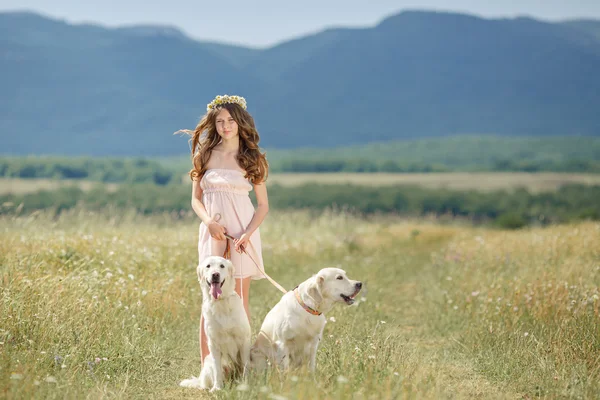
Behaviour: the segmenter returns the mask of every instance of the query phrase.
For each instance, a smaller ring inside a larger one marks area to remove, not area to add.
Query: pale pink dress
[[[209,215],[215,220],[218,213],[221,217],[218,223],[224,226],[228,234],[236,238],[240,237],[252,219],[255,211],[249,195],[253,187],[249,180],[244,177],[244,173],[237,170],[212,168],[206,171],[200,182],[200,186],[203,192],[203,203]],[[228,239],[230,247],[231,260],[235,267],[235,278],[242,278],[250,277],[254,280],[265,278],[260,270],[264,271],[262,256],[260,232],[257,228],[245,249],[252,259],[246,254],[237,252],[232,241]],[[205,223],[201,223],[199,230],[199,241],[198,245],[199,257],[199,262],[203,261],[206,257],[215,255],[223,256],[226,246],[226,241],[220,241],[212,238]],[[258,264],[260,271],[252,260]]]

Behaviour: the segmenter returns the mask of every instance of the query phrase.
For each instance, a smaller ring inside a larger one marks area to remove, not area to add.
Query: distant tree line
[[[443,189],[428,189],[403,185],[395,186],[369,187],[352,185],[330,185],[308,184],[294,187],[285,187],[277,185],[270,187],[270,204],[273,209],[306,209],[321,210],[332,207],[347,209],[351,212],[366,214],[389,213],[410,216],[445,216],[468,219],[476,223],[486,223],[508,228],[517,228],[531,224],[545,224],[584,219],[600,220],[600,186],[590,186],[574,184],[564,185],[554,192],[530,193],[524,189],[483,193],[475,191],[455,191]],[[78,206],[86,209],[101,210],[109,207],[121,209],[134,209],[143,214],[170,212],[189,212],[191,195],[189,186],[172,184],[165,186],[150,184],[120,185],[116,191],[108,191],[102,184],[86,192],[74,186],[24,195],[0,195],[0,213],[27,213],[40,209],[51,209],[57,212]]]
[[[582,136],[555,136],[533,137],[482,135],[459,135],[448,137],[435,137],[410,140],[399,140],[344,146],[333,148],[267,149],[267,156],[274,172],[425,172],[468,171],[472,172],[513,171],[535,172],[539,171],[560,172],[600,172],[600,137]],[[181,162],[187,167],[189,160],[181,158]]]
[[[77,179],[111,183],[153,183],[159,185],[165,185],[171,182],[176,173],[166,168],[159,161],[141,158],[116,158],[68,157],[63,158],[57,157],[5,157],[0,159],[0,177],[21,178]]]
[[[189,159],[176,161],[172,165],[166,161],[138,158],[134,159],[122,158],[54,158],[10,157],[0,159],[0,177],[21,178],[78,179],[110,183],[151,183],[162,185],[181,179],[192,167]],[[272,173],[284,172],[291,173],[335,173],[339,172],[354,173],[419,173],[464,171],[517,172],[540,172],[544,171],[600,173],[600,160],[577,160],[559,161],[537,160],[518,160],[500,159],[487,166],[471,167],[455,167],[438,163],[407,162],[390,160],[378,160],[377,157],[359,158],[349,155],[347,159],[329,159],[325,157],[321,159],[305,158],[287,158],[275,157],[270,163]]]

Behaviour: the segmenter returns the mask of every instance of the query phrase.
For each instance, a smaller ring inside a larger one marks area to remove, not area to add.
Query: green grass
[[[249,376],[246,382],[231,382],[215,396],[177,386],[180,380],[199,373],[198,326],[201,298],[195,273],[198,220],[173,220],[169,215],[96,214],[74,209],[57,218],[43,212],[25,216],[0,218],[0,393],[9,398],[241,398],[339,399],[346,398],[571,398],[596,398],[600,392],[600,331],[598,289],[600,282],[600,223],[588,223],[507,232],[402,220],[393,217],[360,219],[342,213],[272,212],[261,227],[267,272],[286,288],[291,288],[324,267],[339,266],[366,285],[356,305],[333,308],[318,352],[316,376],[300,371]],[[250,298],[253,336],[281,294],[264,279],[252,284]]]

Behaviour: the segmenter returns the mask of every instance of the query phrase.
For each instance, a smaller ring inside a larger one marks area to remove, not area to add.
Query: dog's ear
[[[314,279],[309,285],[307,291],[308,295],[314,300],[316,304],[319,304],[323,299],[322,293],[321,290],[324,280],[325,279],[321,276],[317,275]]]
[[[203,265],[202,263],[197,266],[196,270],[198,281],[198,282],[202,283],[203,279],[203,272],[205,268],[204,263]]]
[[[322,288],[325,278],[321,275],[318,274],[316,278],[316,282],[320,290]]]
[[[226,259],[226,265],[228,273],[229,278],[233,278],[233,277],[235,273],[235,268],[232,262],[231,261]]]

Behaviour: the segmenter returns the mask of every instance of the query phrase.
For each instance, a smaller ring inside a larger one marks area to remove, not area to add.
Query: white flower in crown
[[[237,104],[241,106],[246,111],[247,107],[246,99],[240,96],[232,95],[233,96],[225,95],[217,95],[213,101],[207,105],[207,111],[209,111],[220,105],[228,103],[233,104]]]

